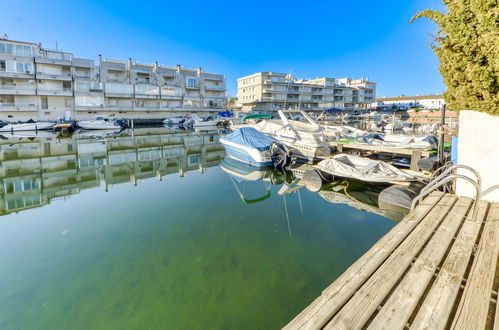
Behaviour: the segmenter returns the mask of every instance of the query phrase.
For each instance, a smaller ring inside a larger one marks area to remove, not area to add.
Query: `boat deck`
[[[499,275],[497,264],[499,251],[499,203],[480,202],[477,219],[472,219],[473,199],[437,192],[433,192],[399,223],[339,277],[315,300],[288,324],[284,329],[403,329],[407,328],[424,329],[497,329],[499,325],[499,306],[497,302],[497,290]]]

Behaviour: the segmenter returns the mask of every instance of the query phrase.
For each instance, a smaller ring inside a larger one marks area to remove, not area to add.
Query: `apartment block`
[[[444,100],[442,95],[435,94],[433,95],[402,96],[394,97],[388,97],[378,98],[372,105],[373,108],[380,109],[408,109],[412,108],[429,109],[436,109],[441,110],[445,104],[445,100]]]
[[[149,118],[165,118],[173,112],[209,111],[217,111],[223,108],[226,101],[226,88],[224,75],[204,72],[201,68],[191,70],[181,66],[171,67],[160,66],[156,61],[153,65],[136,63],[130,59],[126,61],[104,60],[99,54],[97,63],[91,59],[77,58],[71,53],[43,48],[41,44],[23,42],[4,39],[0,39],[0,120],[51,120],[65,116],[68,111],[74,119],[91,119],[98,115],[105,115],[128,119]]]
[[[334,78],[296,79],[288,74],[269,72],[261,72],[238,79],[238,103],[242,105],[243,111],[270,111],[280,109],[297,109],[321,111],[330,108],[339,108],[345,110],[367,109],[375,99],[376,89],[376,84],[363,78],[359,79],[344,78],[338,79]]]

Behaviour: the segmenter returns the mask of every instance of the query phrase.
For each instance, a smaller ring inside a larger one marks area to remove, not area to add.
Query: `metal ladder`
[[[452,180],[457,179],[461,179],[465,180],[469,182],[474,186],[476,190],[475,201],[473,209],[472,220],[475,221],[477,217],[478,209],[478,205],[481,199],[482,192],[481,185],[482,180],[478,172],[469,166],[447,163],[440,168],[436,170],[429,183],[423,188],[418,196],[412,201],[411,208],[411,212],[414,210],[418,203],[421,199],[429,194],[433,191],[441,187],[446,184]],[[476,180],[473,179],[465,175],[455,173],[451,174],[449,173],[459,168],[466,169],[475,175]],[[433,178],[435,174],[441,172],[441,174]]]

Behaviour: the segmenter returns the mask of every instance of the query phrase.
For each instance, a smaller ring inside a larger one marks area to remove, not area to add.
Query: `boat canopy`
[[[224,111],[222,112],[218,112],[218,117],[232,117],[233,115],[234,114],[230,111]]]
[[[338,108],[328,108],[330,109],[326,109],[325,112],[331,114],[337,114],[341,112],[342,112],[342,110]]]
[[[270,146],[275,140],[265,135],[259,131],[251,127],[243,127],[238,130],[232,133],[225,137],[225,139],[230,141],[241,145],[255,148],[261,151],[269,149]]]
[[[243,122],[248,119],[272,119],[272,116],[268,114],[251,114],[249,115],[245,115],[245,116],[241,118],[241,122]]]

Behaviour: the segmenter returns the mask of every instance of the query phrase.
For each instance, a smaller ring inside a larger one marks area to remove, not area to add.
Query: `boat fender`
[[[427,157],[419,160],[418,159],[417,165],[420,170],[429,171],[434,170],[437,166],[437,159],[434,157]]]
[[[397,185],[393,185],[385,189],[379,194],[378,199],[378,203],[380,208],[385,209],[392,209],[397,208],[410,209],[412,201],[415,197],[417,197],[423,186],[422,184],[416,183],[408,186]]]
[[[303,183],[307,189],[311,191],[316,192],[320,191],[323,184],[324,183],[326,182],[320,172],[314,169],[312,170],[306,170],[303,174],[302,179],[301,177],[300,183]]]

